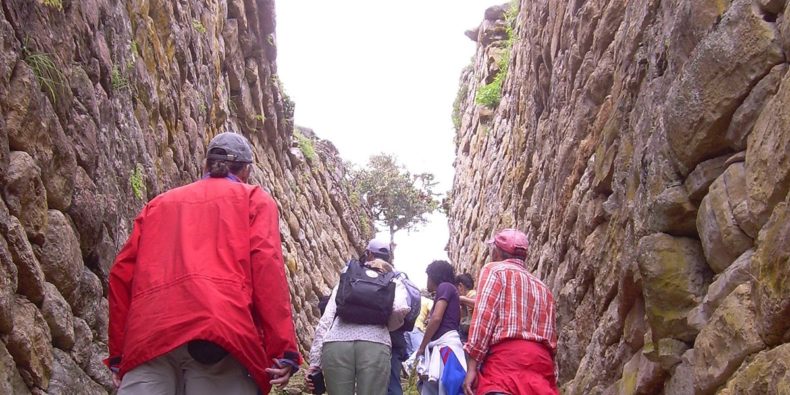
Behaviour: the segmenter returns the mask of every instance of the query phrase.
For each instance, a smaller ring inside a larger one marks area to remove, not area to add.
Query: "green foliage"
[[[437,210],[439,203],[433,190],[436,185],[433,174],[429,173],[412,174],[399,164],[394,156],[382,153],[371,157],[366,167],[352,170],[349,175],[351,184],[356,191],[369,205],[373,214],[373,218],[389,230],[391,237],[398,231],[404,229],[411,229],[416,226],[427,222],[427,215]]]
[[[253,117],[258,121],[261,122],[265,121],[266,118],[264,114],[258,114]]]
[[[63,7],[62,0],[42,0],[43,4],[49,7],[57,9],[57,10],[62,11]]]
[[[136,40],[132,40],[130,44],[130,51],[132,59],[136,59],[137,56],[139,56],[139,46],[137,41]]]
[[[59,94],[66,85],[66,80],[64,76],[49,54],[34,52],[28,52],[26,48],[22,50],[26,54],[24,60],[31,68],[40,86],[50,97],[53,104],[57,99]]]
[[[201,21],[197,19],[193,19],[192,21],[192,25],[193,29],[202,34],[206,34],[207,30]]]
[[[142,200],[145,196],[146,188],[143,178],[143,169],[142,165],[138,163],[135,169],[130,176],[129,180],[134,196],[138,199]]]
[[[452,116],[452,120],[454,127],[457,132],[460,128],[462,119],[461,114],[461,107],[462,103],[468,92],[468,86],[465,84],[460,85],[453,103]]]
[[[113,90],[116,91],[124,90],[129,88],[129,82],[127,78],[123,76],[118,67],[114,65],[111,75],[111,82]]]
[[[304,135],[298,130],[294,130],[293,134],[297,141],[299,147],[304,156],[311,162],[315,161],[317,157],[312,139],[309,138]]]
[[[490,108],[494,108],[499,104],[501,97],[502,82],[506,73],[500,71],[492,82],[478,88],[476,95],[475,102],[480,105],[483,105]]]
[[[507,70],[512,49],[515,39],[514,29],[519,9],[519,0],[512,0],[507,11],[505,13],[505,26],[507,37],[504,43],[504,47],[498,62],[498,71],[493,81],[478,88],[475,100],[477,104],[492,108],[496,107],[500,103],[503,83],[507,75]]]
[[[282,98],[283,106],[283,111],[286,119],[294,119],[295,104],[290,98],[286,91],[282,82],[276,74],[271,77],[273,83],[277,86]]]

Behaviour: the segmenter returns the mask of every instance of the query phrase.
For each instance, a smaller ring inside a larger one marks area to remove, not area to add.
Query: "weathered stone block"
[[[106,325],[101,324],[107,321],[107,312],[102,307],[102,290],[101,283],[96,275],[86,268],[83,268],[80,277],[79,292],[80,296],[73,307],[74,315],[83,318],[91,328],[98,331],[102,327]]]
[[[14,263],[5,238],[0,235],[0,334],[7,333],[11,330],[13,322],[14,303],[15,295],[17,288],[17,269]]]
[[[52,376],[49,387],[47,391],[52,394],[67,394],[79,389],[79,394],[92,395],[106,395],[107,391],[100,385],[95,382],[84,372],[77,365],[66,352],[59,349],[54,349],[54,356]]]
[[[69,351],[75,343],[74,335],[75,337],[71,308],[57,289],[53,284],[46,282],[44,299],[41,306],[41,312],[49,327],[53,340],[54,345],[64,351]]]
[[[751,0],[736,0],[723,16],[713,32],[709,34],[696,47],[680,75],[673,83],[668,94],[664,117],[668,141],[678,163],[681,173],[687,174],[701,161],[726,153],[729,148],[724,138],[731,115],[757,82],[774,66],[784,61],[781,46],[775,28],[764,21]]]
[[[69,218],[71,218],[79,235],[79,242],[83,256],[87,256],[92,253],[101,240],[102,224],[104,217],[104,204],[103,197],[98,191],[94,182],[82,167],[77,167],[74,191],[71,205],[68,211]]]
[[[671,371],[671,375],[664,385],[664,394],[679,394],[687,395],[695,394],[695,379],[693,369],[693,365],[695,361],[695,354],[694,349],[690,349],[683,354],[681,358],[681,363],[675,366],[674,370]]]
[[[88,324],[82,318],[74,317],[73,322],[75,338],[75,342],[71,350],[71,355],[75,362],[84,369],[88,368],[92,355],[92,351],[91,347],[93,340],[93,334]]]
[[[15,302],[14,324],[11,333],[4,337],[6,345],[27,385],[31,387],[47,388],[50,378],[52,366],[52,358],[51,335],[46,322],[37,308],[24,298],[17,298]]]
[[[5,209],[5,205],[0,203],[0,229],[3,233],[16,268],[18,281],[18,293],[27,296],[29,300],[35,303],[40,303],[43,299],[43,291],[44,275],[34,254],[32,247],[28,241],[23,227],[16,217],[10,215]]]
[[[623,369],[622,379],[617,383],[617,387],[610,393],[620,395],[626,395],[647,394],[654,393],[660,389],[665,377],[665,373],[658,363],[651,361],[641,352],[637,352],[625,365]]]
[[[4,343],[0,341],[0,393],[5,394],[21,395],[31,394],[16,367],[13,358],[9,353]]]
[[[91,379],[105,388],[111,394],[115,389],[111,372],[103,363],[103,360],[109,356],[106,344],[94,342],[91,345],[92,354],[87,366],[83,368]]]
[[[57,115],[39,85],[36,77],[30,67],[26,67],[27,63],[19,63],[12,76],[8,90],[16,94],[0,96],[4,111],[6,127],[8,134],[9,146],[15,150],[27,152],[39,165],[44,176],[42,180],[46,193],[47,207],[55,209],[65,209],[70,205],[76,160],[74,154],[60,125]],[[66,90],[62,90],[61,94],[70,93]]]
[[[700,303],[710,280],[711,274],[704,259],[702,249],[698,241],[686,238],[673,237],[662,233],[658,233],[641,238],[638,248],[639,269],[643,279],[645,308],[653,339],[674,338],[686,341],[692,341],[698,332],[688,325],[685,318],[689,311]]]
[[[687,344],[678,340],[670,338],[664,338],[658,340],[657,347],[657,361],[662,369],[667,371],[681,362],[681,357],[689,348]]]
[[[787,110],[790,105],[790,75],[786,74],[776,94],[767,104],[755,124],[753,132],[749,137],[746,161],[746,170],[745,175],[748,197],[749,233],[756,234],[768,220],[774,207],[780,202],[784,201],[790,191],[790,114]]]
[[[679,236],[687,236],[691,237],[696,236],[697,232],[695,221],[697,214],[697,208],[690,200],[685,188],[682,186],[675,186],[666,189],[656,197],[654,201],[649,205],[648,214],[649,222],[648,226],[651,231],[667,233]]]
[[[790,330],[790,278],[790,271],[788,265],[790,261],[790,206],[785,202],[776,207],[770,220],[761,232],[758,241],[758,247],[753,258],[751,270],[755,278],[754,285],[754,299],[760,332],[766,343],[773,345],[780,343],[784,333]]]
[[[754,251],[750,249],[745,252],[730,266],[722,273],[716,276],[714,281],[710,285],[702,303],[690,312],[688,318],[689,325],[701,330],[707,323],[710,317],[723,300],[738,286],[752,279],[751,268],[752,262],[752,258]]]
[[[79,241],[65,215],[57,210],[49,210],[48,215],[49,226],[46,235],[45,241],[41,247],[36,247],[35,251],[47,280],[56,286],[73,308],[83,296],[78,293],[84,264],[83,264]]]
[[[42,182],[40,169],[33,158],[25,152],[13,151],[10,155],[10,159],[6,177],[6,182],[3,188],[3,195],[9,211],[13,215],[17,217],[25,229],[30,240],[36,243],[42,243],[47,226],[47,214],[46,191]]]
[[[695,356],[693,368],[695,380],[695,387],[700,394],[710,394],[723,384],[728,378],[740,365],[747,356],[766,347],[757,331],[757,324],[751,297],[751,286],[747,284],[742,284],[733,291],[722,303],[714,313],[709,323],[700,332],[694,344]]]
[[[787,64],[781,64],[772,68],[770,72],[754,87],[741,105],[735,112],[730,123],[726,133],[725,138],[730,148],[736,151],[741,151],[747,149],[747,140],[754,126],[755,122],[769,99],[777,92],[780,83],[787,70]]]
[[[697,227],[708,264],[717,273],[723,272],[741,254],[753,246],[753,239],[743,232],[736,219],[733,208],[746,204],[746,195],[743,163],[734,163],[711,185],[709,194],[702,201],[697,218]]]
[[[783,394],[790,393],[790,344],[784,344],[773,349],[760,352],[749,362],[745,362],[732,377],[724,388],[717,393],[717,395],[760,394]]]
[[[685,187],[691,200],[699,202],[708,192],[710,186],[727,168],[726,163],[730,155],[724,155],[719,157],[701,162],[688,176],[684,182]]]

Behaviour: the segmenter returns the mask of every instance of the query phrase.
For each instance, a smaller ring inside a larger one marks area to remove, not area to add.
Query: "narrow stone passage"
[[[515,1],[488,9],[479,27],[466,33],[479,46],[470,66],[463,70],[452,116],[456,127],[455,182],[449,198],[450,256],[458,271],[477,274],[487,258],[483,242],[501,227],[516,227],[530,233],[529,268],[552,289],[557,305],[559,383],[564,394],[790,394],[790,4],[787,0],[677,1],[643,0]],[[107,274],[117,252],[130,233],[135,215],[156,195],[199,178],[206,145],[215,134],[230,129],[246,135],[256,150],[253,177],[278,203],[281,238],[300,347],[307,352],[319,314],[317,301],[337,283],[339,270],[349,257],[357,256],[374,231],[368,210],[350,191],[343,162],[333,144],[294,124],[294,106],[277,75],[274,0],[181,1],[153,0],[0,0],[0,394],[103,394],[115,391],[110,372],[101,362],[107,355]],[[297,377],[287,391],[297,393],[303,389]]]

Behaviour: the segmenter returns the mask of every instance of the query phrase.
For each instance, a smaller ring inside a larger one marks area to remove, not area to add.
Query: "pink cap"
[[[499,231],[495,236],[495,237],[487,241],[488,244],[493,244],[502,250],[513,255],[519,255],[526,254],[529,245],[527,235],[516,229],[509,228]]]

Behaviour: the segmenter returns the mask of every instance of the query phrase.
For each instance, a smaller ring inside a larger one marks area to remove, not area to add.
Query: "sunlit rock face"
[[[790,51],[790,2],[782,0],[660,1],[656,0],[522,1],[517,5],[511,51],[507,52],[507,5],[489,11],[479,29],[466,33],[479,43],[473,62],[462,74],[457,110],[456,175],[450,201],[450,256],[459,269],[477,274],[487,257],[484,241],[501,227],[516,227],[530,233],[529,268],[552,288],[557,303],[559,335],[558,363],[560,384],[565,394],[634,394],[779,393],[790,388],[786,347],[790,339],[790,208],[790,75],[787,64]],[[496,80],[502,55],[509,56],[499,102],[486,106],[475,99],[481,87]]]
[[[107,275],[115,255],[130,233],[133,219],[148,200],[169,189],[200,178],[206,144],[216,134],[229,129],[245,134],[254,146],[256,162],[252,180],[271,193],[280,207],[280,230],[301,347],[309,345],[318,315],[317,298],[338,280],[338,271],[349,257],[356,256],[371,232],[369,214],[350,198],[343,164],[331,143],[317,139],[310,130],[302,130],[300,139],[293,137],[293,108],[277,78],[274,9],[272,0],[186,1],[139,1],[3,0],[0,12],[0,242],[0,394],[46,393],[102,393],[113,389],[109,372],[99,361],[107,355]]]

